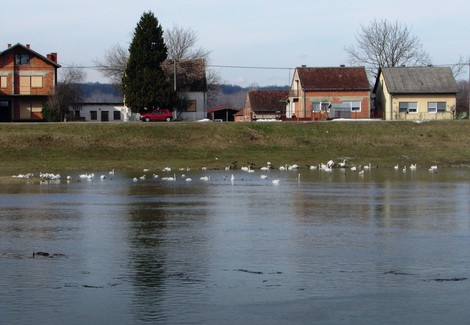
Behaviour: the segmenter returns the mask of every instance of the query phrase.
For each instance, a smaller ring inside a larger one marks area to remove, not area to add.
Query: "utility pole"
[[[173,59],[173,66],[174,82],[174,90],[176,93],[176,79],[177,81],[176,76],[176,59]]]

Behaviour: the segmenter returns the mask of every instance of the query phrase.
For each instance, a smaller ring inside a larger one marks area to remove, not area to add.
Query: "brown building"
[[[268,120],[280,120],[285,117],[286,102],[289,92],[286,90],[253,90],[248,92],[243,113],[243,121]],[[240,121],[242,119],[236,119],[236,121]]]
[[[0,53],[0,122],[19,121],[33,121],[42,120],[42,106],[55,91],[57,82],[57,69],[61,67],[57,62],[57,53],[53,53],[49,54],[45,57],[30,49],[29,43],[25,45],[19,44],[13,45],[9,44],[7,49]]]
[[[370,87],[366,72],[364,67],[309,67],[304,66],[296,68],[291,86],[286,112],[287,118],[297,117],[297,118],[314,120],[338,118],[359,119],[370,118]]]

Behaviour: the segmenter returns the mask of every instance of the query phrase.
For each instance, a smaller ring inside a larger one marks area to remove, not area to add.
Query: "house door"
[[[105,122],[109,121],[109,111],[101,111],[101,121],[103,122],[107,121]]]
[[[10,122],[11,120],[11,110],[10,101],[8,101],[0,100],[0,122]]]

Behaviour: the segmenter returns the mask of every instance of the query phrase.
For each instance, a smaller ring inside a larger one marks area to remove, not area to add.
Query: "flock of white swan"
[[[149,177],[150,169],[143,169],[144,174],[139,177],[135,177],[131,180],[135,183],[145,181],[150,179],[159,180],[165,182],[176,182],[177,180],[183,180],[188,183],[194,180],[186,174],[192,170],[188,167],[178,169],[179,174],[178,177],[171,167],[166,167],[160,170],[163,176],[154,173]],[[373,168],[370,163],[362,166],[348,165],[346,159],[344,159],[336,164],[332,159],[325,163],[321,163],[317,165],[307,165],[308,170],[317,170],[324,173],[333,173],[334,168],[345,172],[347,170],[362,175]],[[69,182],[73,180],[83,181],[87,180],[90,181],[96,178],[101,180],[112,179],[115,173],[114,169],[106,173],[102,173],[98,176],[93,173],[83,173],[74,178],[69,175],[63,178],[60,174],[48,173],[39,173],[40,180],[44,182],[51,181],[59,182],[64,179]],[[250,173],[261,172],[259,178],[265,180],[269,180],[268,171],[275,169],[271,162],[267,162],[265,166],[254,168],[255,164],[250,163],[246,166],[239,167],[239,171]],[[400,166],[397,164],[392,168],[396,171],[400,171],[404,173],[417,171],[417,164],[413,164]],[[278,171],[295,171],[302,168],[297,164],[286,164],[278,167]],[[224,175],[224,180],[229,180],[233,184],[237,180],[233,174],[234,168],[231,166],[226,166],[225,171],[232,171],[230,177]],[[12,175],[12,178],[29,179],[36,176],[32,173]],[[197,178],[202,182],[211,182],[211,175],[204,175]],[[428,170],[432,173],[436,173],[438,168],[437,165],[431,165]],[[277,178],[270,180],[273,185],[280,185],[280,179]],[[203,166],[200,170],[205,172],[209,169]],[[297,177],[300,179],[300,172]]]

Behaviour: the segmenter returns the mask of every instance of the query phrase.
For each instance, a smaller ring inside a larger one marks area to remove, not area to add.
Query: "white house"
[[[73,119],[76,120],[102,122],[118,122],[136,120],[139,118],[135,114],[131,113],[130,109],[121,102],[116,103],[85,103],[75,104],[73,107]]]
[[[196,59],[194,60],[177,60],[176,63],[172,60],[165,61],[162,65],[166,75],[173,81],[174,87],[177,94],[178,100],[176,107],[173,111],[174,120],[192,121],[199,120],[207,117],[207,84],[205,66],[205,61],[202,59]]]

